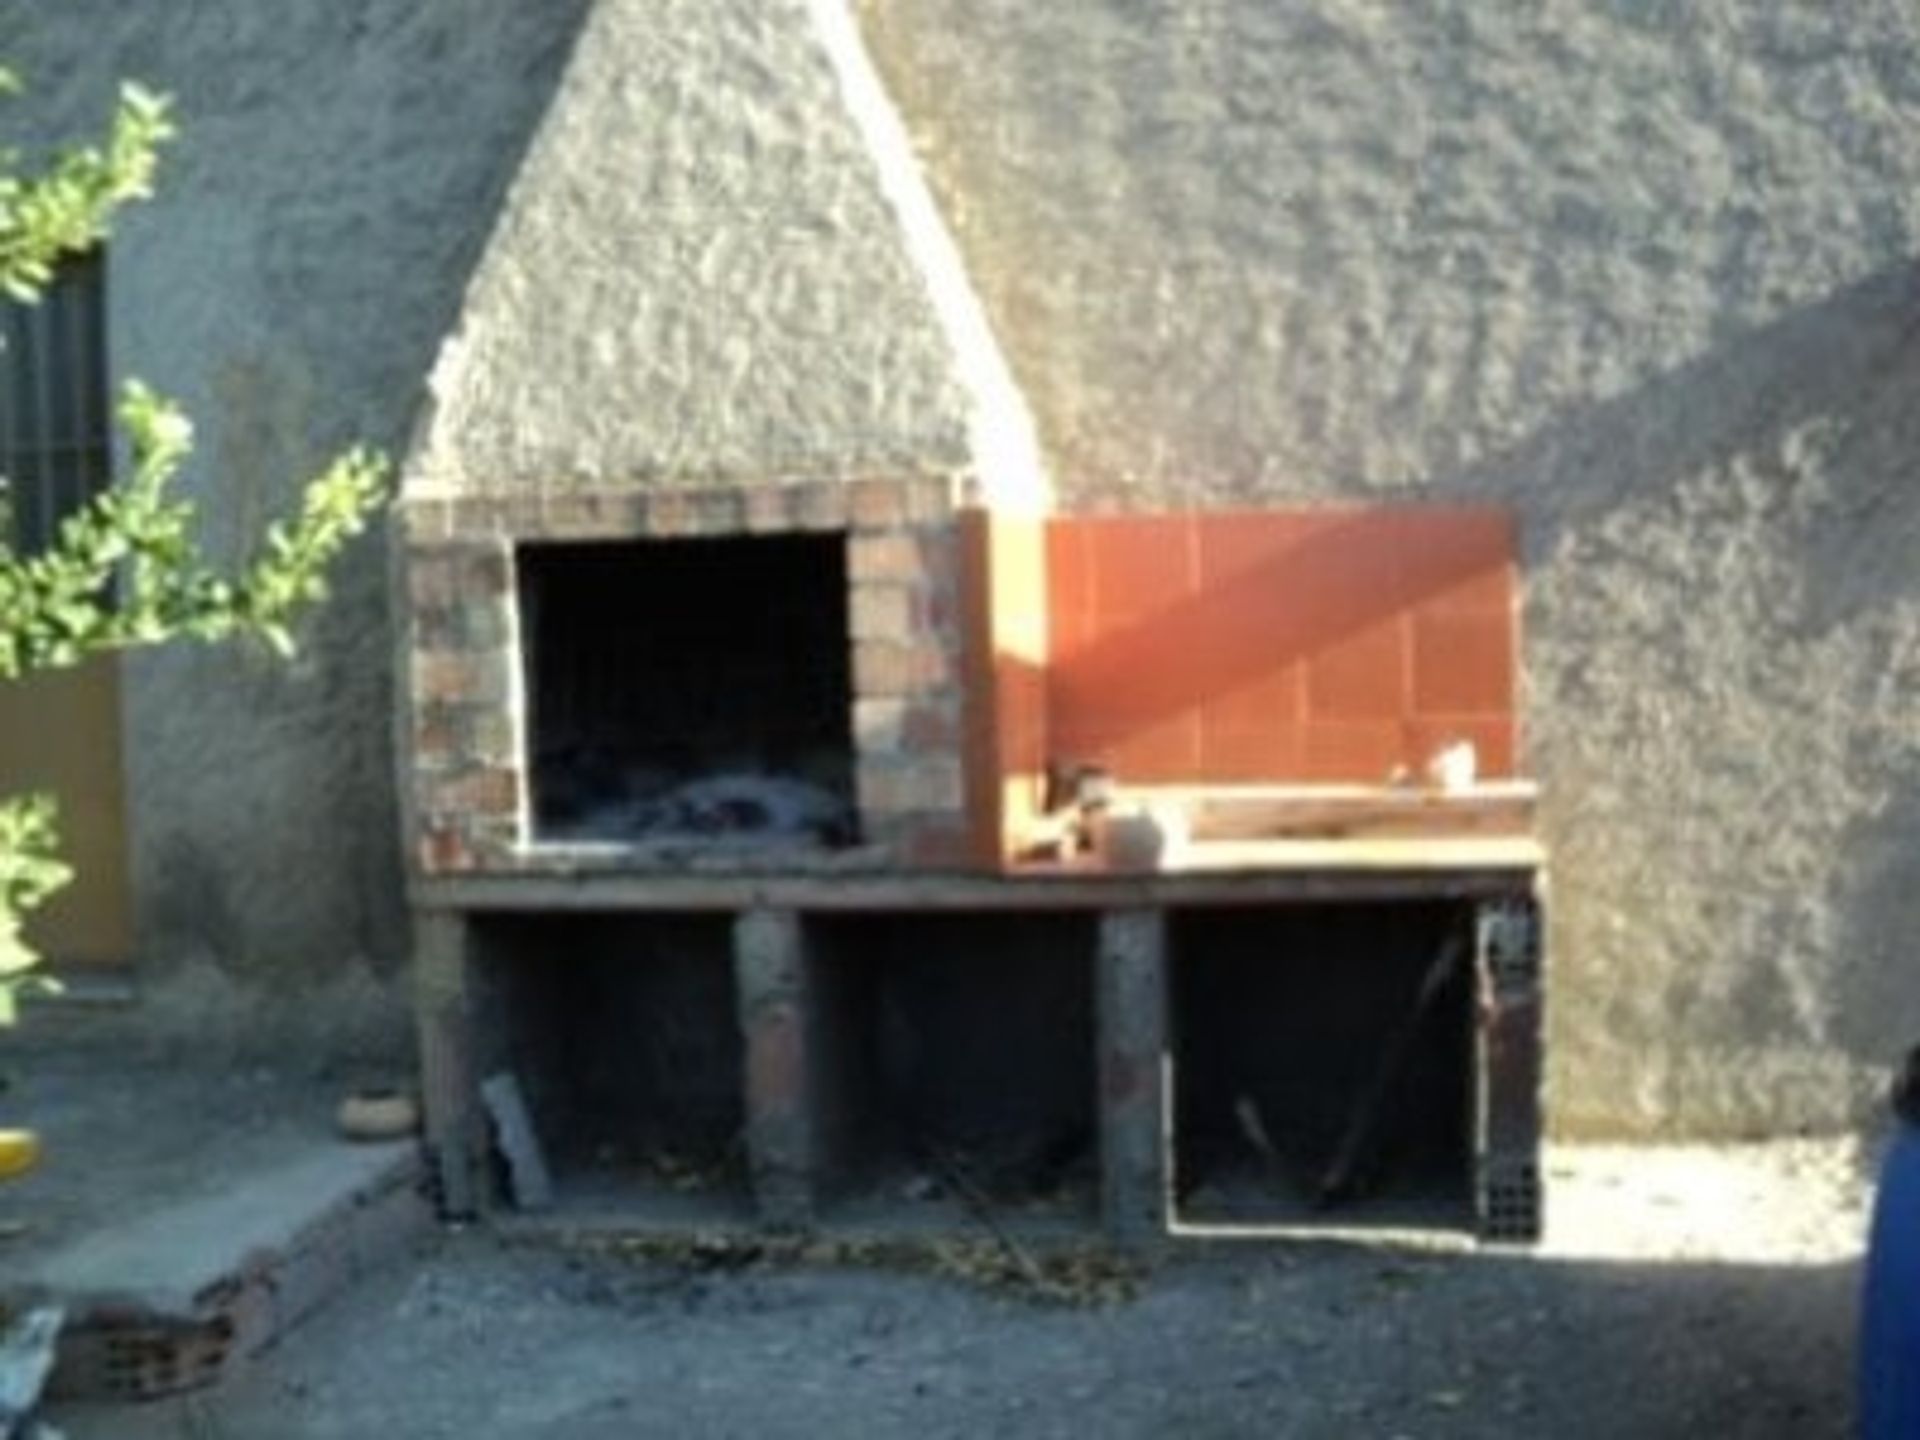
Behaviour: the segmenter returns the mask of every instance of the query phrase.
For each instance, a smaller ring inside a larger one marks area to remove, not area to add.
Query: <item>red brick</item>
[[[702,535],[722,535],[735,533],[745,529],[746,502],[742,493],[735,489],[717,490],[693,492],[688,497],[692,510],[692,527],[695,533]]]
[[[855,641],[868,640],[910,642],[919,628],[914,594],[906,586],[885,584],[863,583],[851,586],[849,597],[849,632]]]
[[[889,753],[899,749],[904,742],[906,718],[912,703],[899,698],[860,698],[853,703],[854,742],[861,752]]]
[[[452,535],[457,539],[476,540],[488,539],[503,533],[505,528],[503,507],[497,499],[487,496],[461,496],[449,502],[451,511],[450,526]]]
[[[909,532],[853,534],[848,541],[848,572],[850,581],[855,584],[873,581],[911,583],[921,582],[928,573],[920,542]]]
[[[905,713],[901,733],[902,744],[910,752],[952,753],[960,743],[961,727],[956,705],[949,701],[927,701],[910,706]]]
[[[848,524],[848,506],[847,487],[841,482],[814,482],[796,488],[790,513],[793,526],[805,529],[838,529]]]
[[[505,699],[505,657],[496,654],[480,655],[453,653],[425,652],[415,656],[413,664],[413,693],[420,702],[497,702]]]
[[[419,864],[424,871],[431,873],[444,873],[472,869],[473,858],[466,845],[464,836],[456,825],[448,820],[428,821],[424,827],[417,849]]]
[[[899,841],[902,858],[912,866],[928,869],[958,871],[978,868],[980,852],[969,826],[947,817],[928,817],[911,820],[904,828]]]
[[[479,547],[469,547],[460,552],[461,557],[458,581],[461,590],[460,599],[471,600],[475,598],[504,596],[511,588],[513,569],[509,550],[503,545]]]
[[[939,646],[927,644],[904,644],[881,640],[861,640],[853,645],[852,664],[855,693],[860,698],[911,697],[935,692],[955,682],[955,665]]]
[[[454,604],[457,598],[459,581],[459,561],[455,554],[437,548],[412,551],[408,559],[408,594],[410,602],[417,609],[444,609]]]
[[[428,767],[443,768],[449,765],[463,753],[467,736],[466,728],[459,710],[443,705],[433,704],[420,707],[415,713],[413,735],[416,763]]]
[[[793,524],[792,503],[793,487],[778,485],[762,485],[750,488],[744,495],[744,524],[746,529],[757,533],[779,531],[790,528]]]
[[[578,538],[595,537],[605,532],[606,519],[597,496],[581,493],[563,493],[547,495],[542,520],[542,534],[556,538]]]
[[[865,761],[859,767],[857,785],[861,813],[875,817],[913,812],[942,811],[956,814],[965,802],[958,760],[928,758],[904,763]]]
[[[646,532],[651,535],[669,537],[689,535],[695,531],[695,510],[688,495],[677,491],[659,490],[651,495]]]
[[[545,496],[537,490],[526,490],[500,497],[494,503],[499,526],[509,535],[537,534],[542,524]]]
[[[785,1003],[766,1006],[754,1015],[746,1036],[748,1109],[754,1114],[795,1111],[803,1104],[804,1052],[801,1023],[794,1005]]]
[[[465,723],[467,753],[475,760],[500,764],[511,764],[519,752],[520,741],[517,727],[510,715],[490,709],[470,715]]]
[[[864,530],[895,530],[905,523],[907,516],[905,488],[900,481],[879,479],[865,479],[852,482],[849,488],[848,506],[852,527]]]
[[[442,604],[418,605],[414,608],[412,645],[416,651],[429,652],[457,651],[465,648],[464,611],[456,601]]]
[[[495,768],[473,770],[437,781],[433,787],[435,810],[443,812],[501,815],[515,812],[519,803],[519,778],[513,771]]]
[[[912,617],[913,627],[916,632],[932,636],[956,635],[959,630],[961,607],[952,587],[946,584],[934,584],[920,588],[915,594]]]
[[[615,519],[616,533],[642,536],[651,533],[653,497],[645,490],[634,489],[621,494],[612,508]]]
[[[913,523],[928,523],[949,520],[955,512],[955,483],[952,475],[921,476],[902,483],[906,518]]]
[[[406,502],[399,507],[404,532],[411,544],[430,544],[443,542],[452,536],[453,530],[452,502],[442,499],[425,499]]]

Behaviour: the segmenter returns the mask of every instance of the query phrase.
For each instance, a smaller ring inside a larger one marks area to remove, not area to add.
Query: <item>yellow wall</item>
[[[77,879],[44,909],[29,928],[29,940],[56,963],[124,962],[132,955],[120,725],[119,669],[109,658],[0,687],[0,795],[36,789],[53,792],[60,801],[63,857],[77,869]]]

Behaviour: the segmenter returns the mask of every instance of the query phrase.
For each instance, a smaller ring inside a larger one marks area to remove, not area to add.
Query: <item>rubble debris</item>
[[[1139,1257],[1096,1245],[1054,1243],[1027,1250],[1024,1263],[991,1237],[936,1237],[901,1235],[793,1235],[702,1232],[689,1236],[681,1233],[581,1234],[566,1239],[565,1246],[582,1252],[648,1262],[682,1265],[696,1270],[854,1266],[869,1269],[934,1275],[1038,1305],[1091,1309],[1129,1303],[1138,1298],[1151,1267]]]
[[[549,838],[621,843],[672,841],[845,845],[855,840],[855,812],[848,800],[825,786],[791,775],[750,771],[728,771],[677,782],[652,770],[596,773],[589,785],[585,776],[569,776],[563,784],[553,785],[540,773],[549,791],[541,796],[541,810]]]

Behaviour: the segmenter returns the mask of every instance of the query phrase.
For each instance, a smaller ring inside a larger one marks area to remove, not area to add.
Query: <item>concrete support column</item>
[[[802,917],[792,910],[756,909],[740,913],[734,924],[733,943],[740,1021],[745,1044],[746,1143],[755,1198],[763,1221],[774,1226],[805,1226],[813,1221],[818,1148],[807,1040],[809,982]]]
[[[480,1202],[479,1167],[484,1148],[473,1053],[473,1025],[469,963],[470,923],[464,912],[448,909],[418,909],[414,916],[415,1011],[420,1051],[422,1104],[427,1151],[439,1186],[441,1211],[447,1218],[468,1218],[476,1214]]]
[[[1122,1245],[1151,1244],[1166,1235],[1170,1188],[1169,1041],[1165,913],[1160,909],[1111,910],[1101,915],[1096,984],[1103,1219],[1111,1240]]]

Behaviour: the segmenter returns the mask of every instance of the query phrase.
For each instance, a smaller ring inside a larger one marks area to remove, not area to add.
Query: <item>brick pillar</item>
[[[469,963],[469,920],[463,912],[444,909],[416,910],[414,928],[415,1011],[420,1051],[422,1102],[427,1152],[439,1186],[441,1212],[448,1218],[471,1218],[480,1202],[479,1167],[484,1151],[484,1128],[480,1119],[473,1053],[473,1025]]]
[[[774,1226],[806,1226],[813,1220],[817,1163],[817,1142],[807,1041],[808,982],[804,929],[798,912],[759,908],[738,915],[732,937],[740,1019],[745,1044],[746,1142],[753,1187],[762,1220]]]
[[[1493,1241],[1533,1241],[1541,1234],[1543,1198],[1540,1168],[1543,989],[1544,968],[1541,918],[1537,903],[1530,898],[1483,902],[1477,910],[1475,967],[1479,1017],[1476,1068],[1478,1103],[1476,1146],[1476,1205],[1481,1237]]]
[[[1101,917],[1096,985],[1103,1221],[1113,1242],[1125,1245],[1151,1244],[1165,1235],[1169,1216],[1168,1009],[1164,910],[1143,908],[1105,912]]]

